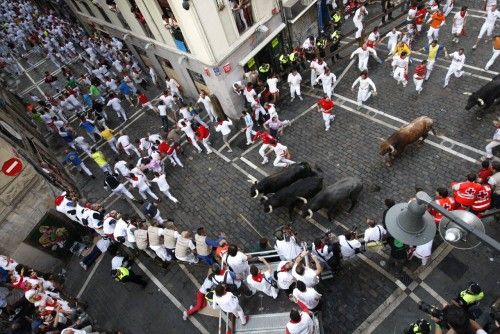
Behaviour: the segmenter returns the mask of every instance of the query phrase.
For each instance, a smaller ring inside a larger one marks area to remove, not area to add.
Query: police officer
[[[406,334],[430,334],[431,328],[430,324],[427,320],[423,319],[421,319],[411,324],[406,332]]]
[[[136,275],[132,270],[122,266],[121,266],[116,269],[112,270],[111,272],[115,279],[116,280],[123,283],[131,282],[139,285],[143,288],[147,285],[147,281],[140,275]]]
[[[458,296],[455,300],[459,306],[461,306],[465,311],[469,311],[471,307],[476,306],[484,297],[484,293],[478,284],[474,282],[472,282],[467,289],[460,292]],[[472,316],[474,314],[469,314]]]
[[[270,73],[270,65],[269,63],[265,63],[258,67],[259,77],[260,79],[265,82],[267,79]]]
[[[288,72],[289,69],[291,64],[290,56],[288,54],[284,53],[282,53],[278,58],[279,60],[282,73]]]
[[[336,30],[340,28],[343,23],[342,18],[343,18],[342,13],[340,10],[338,10],[334,12],[331,18],[331,22],[332,28]]]
[[[331,43],[329,49],[331,53],[336,52],[334,51],[338,50],[340,44],[341,34],[340,30],[333,30],[335,31],[331,32],[329,36],[330,42]],[[338,53],[333,56],[332,57],[332,63],[333,63],[337,60],[341,59],[341,58]]]
[[[325,49],[327,45],[328,41],[326,37],[322,36],[321,36],[317,39],[316,44],[316,46],[320,57],[323,58],[325,57]]]

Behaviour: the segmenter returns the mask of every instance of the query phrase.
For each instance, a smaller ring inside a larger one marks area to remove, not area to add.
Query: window
[[[158,3],[163,13],[162,17],[163,23],[165,27],[171,34],[175,42],[178,49],[184,52],[190,52],[188,48],[179,25],[173,13],[167,0],[157,0]]]
[[[123,16],[120,12],[117,12],[117,17],[125,29],[130,30],[130,27],[126,21]]]
[[[251,0],[228,0],[230,4],[237,27],[240,34],[247,30],[249,27],[253,26],[254,22],[252,7]]]
[[[152,38],[154,37],[142,13],[135,2],[135,0],[128,0],[130,4],[131,8],[131,11],[134,15],[137,20],[143,28],[145,33],[148,37]]]
[[[98,10],[106,22],[111,23],[111,21],[104,10],[103,9],[98,3],[95,3],[93,2],[95,6]]]
[[[95,17],[95,15],[89,6],[86,2],[82,2],[80,3],[84,6],[91,16]]]

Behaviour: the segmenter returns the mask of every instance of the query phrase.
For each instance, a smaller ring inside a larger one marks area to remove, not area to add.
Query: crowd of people
[[[135,59],[119,39],[88,35],[80,28],[48,12],[43,12],[27,1],[4,1],[0,14],[6,25],[0,34],[6,41],[0,60],[3,69],[14,76],[23,72],[16,59],[30,60],[30,52],[44,54],[62,73],[64,82],[54,73],[46,72],[44,78],[48,90],[43,97],[32,95],[29,102],[33,107],[29,109],[34,119],[39,120],[50,133],[61,138],[68,146],[64,153],[64,162],[92,178],[96,178],[85,162],[87,155],[102,170],[106,189],[140,204],[140,213],[133,216],[106,209],[101,204],[85,202],[69,190],[56,198],[56,208],[74,222],[92,229],[99,236],[79,263],[87,271],[102,254],[121,244],[132,252],[143,251],[164,264],[174,261],[205,264],[210,268],[204,282],[196,293],[196,304],[183,312],[184,320],[210,304],[238,317],[243,325],[248,321],[238,299],[242,295],[250,296],[259,291],[275,299],[282,290],[294,304],[286,329],[287,333],[313,333],[313,313],[321,309],[320,279],[322,272],[339,270],[342,261],[348,261],[362,251],[382,252],[388,244],[392,262],[400,269],[406,260],[417,257],[426,265],[431,257],[432,242],[418,246],[405,245],[388,234],[383,219],[380,225],[373,219],[366,219],[367,228],[361,236],[350,230],[336,237],[329,233],[311,242],[309,249],[302,248],[289,226],[277,232],[275,245],[280,261],[273,263],[264,257],[251,258],[229,242],[223,232],[211,238],[203,226],[195,232],[175,224],[172,219],[163,217],[157,205],[162,199],[150,184],[155,182],[159,191],[174,203],[180,202],[170,191],[164,164],[167,157],[172,165],[181,167],[182,135],[198,153],[212,154],[211,131],[220,132],[225,147],[231,153],[230,136],[234,124],[217,110],[208,93],[203,90],[193,104],[183,97],[182,87],[172,78],[167,78],[164,92],[157,98],[149,98],[147,92],[151,84],[158,85],[158,77],[151,67],[148,80]],[[333,95],[337,78],[321,56],[321,37],[311,36],[280,63],[290,71],[283,76],[258,69],[251,69],[233,87],[235,93],[241,95],[246,107],[241,116],[247,145],[262,142],[259,153],[266,165],[274,152],[274,167],[286,167],[293,163],[289,149],[279,141],[290,122],[278,116],[280,99],[279,81],[289,84],[292,100],[301,99],[302,69],[311,70],[311,87],[321,84],[324,95],[316,104],[328,132],[335,117]],[[357,101],[359,109],[378,89],[368,74],[369,56],[382,63],[376,49],[386,38],[394,79],[405,87],[408,82],[412,48],[425,23],[430,24],[427,32],[428,44],[423,50],[429,55],[415,69],[413,77],[418,94],[429,77],[437,57],[442,53],[452,60],[444,81],[446,88],[452,75],[461,77],[466,54],[463,48],[451,53],[437,41],[439,32],[451,11],[453,0],[443,8],[434,0],[427,3],[412,1],[404,31],[393,30],[383,37],[376,27],[351,55],[358,58],[359,77],[352,85],[353,90],[358,87]],[[451,189],[437,188],[436,202],[448,210],[465,208],[479,215],[491,207],[500,207],[500,164],[490,162],[493,147],[500,145],[498,125],[497,132],[487,150],[488,156],[478,174],[469,174],[466,181],[452,184]],[[63,300],[56,285],[32,272],[26,277],[26,269],[6,257],[2,266],[10,282],[9,289],[24,290],[26,300],[35,306],[43,324],[61,330],[74,322],[81,325],[74,317],[82,311]],[[164,133],[149,133],[135,140],[122,131],[109,127],[107,108],[112,109],[123,123],[130,117],[123,105],[126,100],[130,106],[138,106],[158,114]],[[131,263],[122,252],[111,260],[111,273],[117,281],[147,286],[147,280],[132,271]],[[487,15],[474,49],[485,34],[491,37],[496,18],[500,15],[495,5],[488,1]],[[453,42],[459,44],[466,21],[468,8],[464,7],[453,16],[452,25]],[[357,29],[356,38],[361,39],[368,10],[362,5],[354,11],[353,21]],[[103,140],[116,155],[110,160],[95,144]],[[82,66],[87,72],[77,77],[68,65],[74,63]],[[494,54],[484,69],[489,69],[500,52],[500,46],[495,44]],[[430,210],[437,225],[443,217],[437,212]],[[8,312],[16,312],[15,304],[9,305]],[[75,121],[79,124],[77,130],[69,125]],[[385,200],[388,208],[395,203],[391,200]],[[86,134],[94,145],[90,144],[82,134]],[[138,199],[131,191],[137,189]],[[206,123],[202,111],[209,117]]]

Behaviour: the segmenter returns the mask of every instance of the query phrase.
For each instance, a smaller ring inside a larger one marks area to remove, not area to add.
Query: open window
[[[158,3],[162,11],[162,20],[165,27],[171,34],[175,42],[178,49],[184,52],[190,52],[179,25],[167,0],[157,0]]]
[[[251,0],[228,0],[231,9],[239,32],[240,34],[244,32],[250,28],[255,22],[253,14],[252,4]]]

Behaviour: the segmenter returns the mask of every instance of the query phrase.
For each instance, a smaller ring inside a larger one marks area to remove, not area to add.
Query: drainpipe
[[[286,17],[285,13],[283,9],[283,0],[277,0],[278,8],[279,9],[282,20],[285,24],[286,26],[285,28],[287,32],[287,37],[288,41],[287,42],[287,46],[289,51],[293,50],[292,43],[292,36],[290,24]]]

